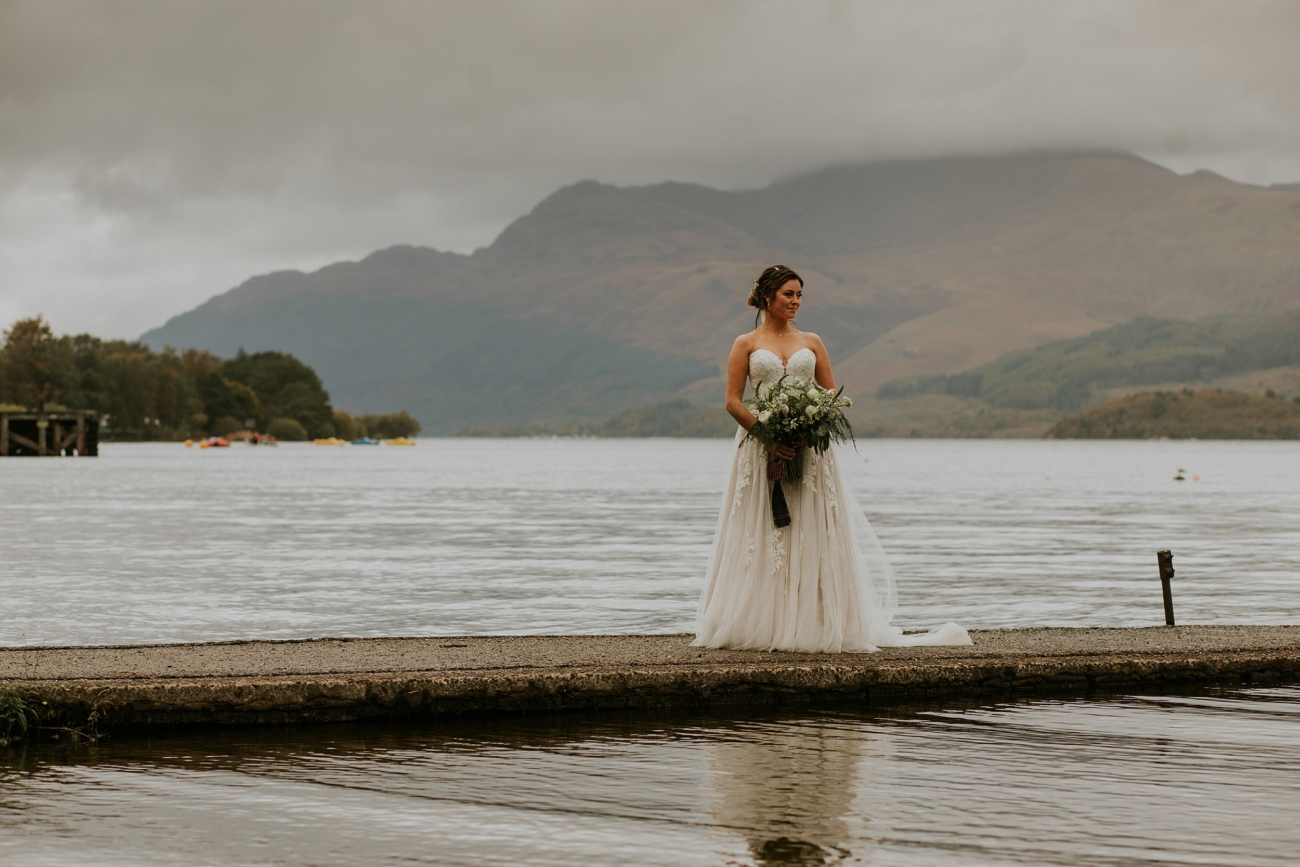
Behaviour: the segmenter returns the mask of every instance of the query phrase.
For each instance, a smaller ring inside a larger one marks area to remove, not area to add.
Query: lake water
[[[199,450],[176,444],[108,444],[98,459],[0,460],[0,644],[126,643],[230,639],[443,634],[689,632],[733,444],[715,440],[425,440],[414,448],[281,446]],[[1154,552],[1174,550],[1176,615],[1184,623],[1300,623],[1300,442],[867,441],[842,462],[898,573],[901,626],[922,628],[951,618],[973,628],[1043,625],[1146,625],[1164,622]]]
[[[272,729],[144,739],[123,738],[89,746],[50,744],[0,751],[0,862],[10,867],[197,865],[763,865],[869,864],[878,867],[977,867],[981,865],[1293,865],[1300,846],[1300,690],[1284,688],[1093,700],[1041,701],[872,715],[851,710],[710,717],[615,714],[460,723]]]
[[[0,750],[0,863],[9,867],[68,865],[819,865],[1292,865],[1300,846],[1300,688],[1281,687],[876,711],[850,708],[710,716],[650,713],[208,732],[147,738],[124,734],[90,746],[48,741]],[[688,631],[733,444],[721,441],[422,440],[416,448],[237,448],[201,451],[174,445],[107,445],[97,460],[0,460],[0,644],[102,643],[358,635]],[[1173,549],[1180,623],[1300,623],[1300,443],[867,441],[844,456],[848,473],[899,573],[900,625],[922,627],[952,618],[968,626],[1147,625],[1163,622],[1154,551]]]

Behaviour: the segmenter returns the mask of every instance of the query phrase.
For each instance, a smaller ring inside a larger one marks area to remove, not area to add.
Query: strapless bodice
[[[752,352],[749,357],[749,379],[756,389],[761,385],[774,383],[785,373],[792,379],[807,381],[813,380],[816,366],[816,354],[810,349],[804,348],[794,352],[783,367],[780,357],[769,350],[759,349]]]

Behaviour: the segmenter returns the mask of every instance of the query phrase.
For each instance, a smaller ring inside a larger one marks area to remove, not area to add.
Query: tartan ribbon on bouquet
[[[791,518],[783,491],[781,481],[787,477],[786,464],[779,460],[769,460],[767,464],[767,479],[773,483],[771,500],[774,526],[778,528],[788,526],[791,522]]]
[[[773,483],[772,496],[773,523],[777,528],[788,526],[791,520],[781,481],[798,482],[801,476],[799,455],[788,461],[771,457],[774,447],[779,444],[799,448],[806,445],[820,455],[828,450],[832,442],[842,442],[853,439],[852,429],[842,409],[853,405],[850,399],[841,397],[843,389],[832,391],[807,380],[798,379],[792,380],[784,376],[764,388],[746,403],[754,414],[755,422],[742,440],[741,445],[752,438],[763,444],[768,452],[767,479]]]

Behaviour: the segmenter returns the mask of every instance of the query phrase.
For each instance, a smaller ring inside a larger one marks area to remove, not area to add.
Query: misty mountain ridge
[[[143,335],[149,345],[199,346],[227,356],[239,349],[278,349],[296,354],[320,372],[336,404],[358,412],[404,407],[432,433],[448,433],[470,424],[507,425],[578,416],[609,417],[630,408],[687,396],[695,402],[720,403],[725,356],[735,336],[753,327],[753,310],[743,305],[753,279],[765,265],[781,261],[808,281],[799,326],[823,335],[848,393],[865,394],[893,379],[964,371],[1010,352],[1085,334],[1142,316],[1188,319],[1235,313],[1268,313],[1300,307],[1300,191],[1242,185],[1205,171],[1183,177],[1127,154],[1069,153],[889,162],[827,169],[750,191],[727,192],[679,182],[624,188],[586,181],[560,189],[471,256],[402,245],[310,273],[279,272],[254,278]]]

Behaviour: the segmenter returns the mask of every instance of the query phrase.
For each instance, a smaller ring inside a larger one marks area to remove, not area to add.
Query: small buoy
[[[184,443],[185,447],[190,448],[193,446],[193,442],[190,438],[184,441]]]
[[[1194,481],[1199,481],[1200,479],[1199,475],[1194,475],[1192,479]]]
[[[200,444],[200,449],[207,449],[211,447],[209,442],[203,440]]]

